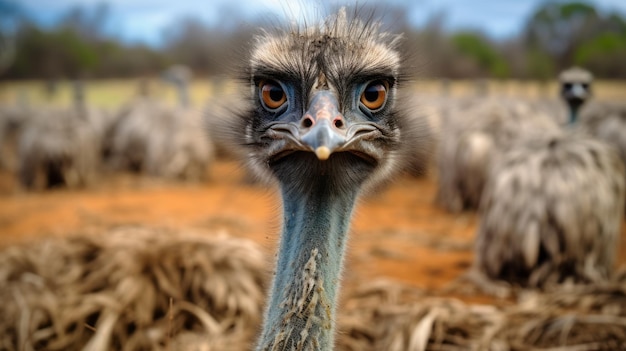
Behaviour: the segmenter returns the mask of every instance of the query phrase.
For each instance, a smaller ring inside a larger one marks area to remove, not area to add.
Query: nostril
[[[307,128],[309,128],[313,126],[314,122],[312,118],[310,117],[305,117],[302,121],[301,123],[302,127]]]
[[[333,122],[335,127],[339,129],[343,127],[344,125],[344,123],[342,119],[340,118],[336,118]]]

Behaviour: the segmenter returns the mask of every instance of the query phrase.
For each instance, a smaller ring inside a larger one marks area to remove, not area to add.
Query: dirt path
[[[57,190],[39,193],[27,193],[14,190],[13,179],[4,174],[0,179],[0,247],[47,236],[81,232],[81,228],[102,227],[130,224],[143,224],[181,228],[210,228],[226,230],[232,235],[255,240],[270,253],[274,250],[280,225],[279,219],[280,205],[274,189],[247,183],[243,173],[234,162],[219,162],[212,168],[209,181],[202,184],[169,183],[128,176],[106,177],[98,187],[80,191]],[[473,213],[451,215],[432,205],[437,185],[431,176],[419,179],[406,176],[372,196],[363,199],[357,208],[353,223],[345,279],[347,285],[377,277],[385,277],[405,282],[421,288],[439,289],[466,271],[471,264],[476,217]],[[620,264],[626,263],[626,230],[622,230],[622,239],[620,247]]]

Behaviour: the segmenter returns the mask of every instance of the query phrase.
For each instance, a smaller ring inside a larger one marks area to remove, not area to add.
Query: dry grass
[[[35,106],[48,104],[62,106],[69,106],[72,102],[72,85],[70,81],[59,81],[58,86],[58,92],[50,98],[46,92],[44,81],[27,81],[7,82],[0,82],[0,104],[12,104],[25,98],[28,103]],[[116,109],[137,95],[140,79],[109,79],[105,80],[88,81],[86,85],[86,100],[90,105],[103,108]],[[192,81],[190,91],[192,103],[200,107],[219,90],[231,89],[231,82],[225,81],[213,81],[198,78]],[[175,89],[161,81],[153,78],[150,82],[150,93],[169,104],[177,104],[177,97]]]
[[[525,99],[558,99],[559,86],[556,80],[543,83],[535,81],[503,80],[491,80],[487,82],[486,89],[490,95],[506,96]],[[600,80],[594,82],[593,88],[594,98],[607,101],[622,101],[626,100],[626,82],[622,81],[604,81]],[[452,81],[449,87],[449,94],[454,97],[473,96],[476,92],[476,81],[470,80],[459,80]],[[438,94],[442,92],[442,82],[437,80],[418,80],[413,84],[416,90],[423,93],[434,94]]]
[[[248,347],[260,322],[267,278],[265,257],[253,242],[209,233],[178,233],[171,230],[159,230],[135,227],[122,227],[110,231],[66,238],[49,239],[30,245],[9,247],[0,253],[0,297],[4,304],[0,311],[0,350],[178,350],[182,348],[205,348],[222,350],[243,349]]]
[[[116,229],[79,236],[50,239],[28,245],[9,247],[0,252],[0,348],[6,350],[250,350],[260,324],[269,263],[253,242],[209,233],[180,233],[172,230],[135,227],[121,227]],[[348,287],[340,307],[337,349],[342,351],[407,350],[413,351],[428,350],[617,350],[626,348],[626,274],[605,285],[567,285],[545,292],[534,290],[518,292],[518,301],[492,299],[494,304],[470,304],[454,298],[435,297],[415,288],[386,281],[368,282],[356,288]]]
[[[23,96],[33,105],[47,104],[60,105],[68,105],[72,102],[71,83],[67,81],[59,81],[58,94],[51,99],[47,98],[43,81],[20,81],[18,82],[0,82],[0,104],[13,104]],[[86,100],[95,107],[116,108],[136,95],[139,79],[111,79],[88,82]],[[557,98],[558,87],[556,81],[551,81],[543,84],[533,81],[518,81],[514,80],[504,81],[490,80],[487,85],[487,90],[493,94],[524,98]],[[198,106],[202,106],[211,97],[218,92],[232,90],[232,82],[222,80],[218,81],[198,78],[193,81],[191,88],[191,101]],[[594,85],[594,96],[600,100],[617,101],[626,101],[626,82],[620,81],[596,81]],[[460,80],[451,82],[450,89],[450,95],[459,97],[475,94],[475,81],[467,80]],[[152,92],[157,96],[170,103],[175,104],[177,98],[174,90],[157,79],[152,79]],[[414,87],[418,92],[439,94],[442,90],[442,83],[438,80],[418,80],[414,82]]]
[[[531,291],[521,294],[516,304],[504,303],[492,305],[467,304],[457,299],[429,297],[414,288],[383,281],[368,284],[351,293],[340,318],[339,349],[346,351],[386,350],[390,351],[453,350],[552,350],[626,350],[626,279],[611,284],[590,286],[563,286],[547,292]]]

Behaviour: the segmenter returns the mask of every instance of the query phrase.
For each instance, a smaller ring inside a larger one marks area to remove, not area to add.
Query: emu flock
[[[495,282],[530,288],[542,288],[567,283],[601,283],[612,279],[625,208],[626,192],[626,106],[593,100],[593,74],[574,66],[557,77],[560,90],[553,99],[516,99],[502,96],[444,97],[432,98],[412,92],[405,79],[399,36],[382,31],[377,23],[351,16],[343,9],[317,26],[291,26],[286,29],[267,29],[254,38],[239,98],[223,100],[227,107],[215,106],[212,111],[223,116],[202,115],[190,106],[187,83],[191,74],[181,66],[172,67],[162,77],[178,90],[180,104],[176,107],[167,106],[150,95],[147,85],[115,115],[87,107],[82,86],[75,85],[75,105],[67,109],[12,107],[1,111],[0,131],[3,145],[14,142],[19,178],[23,187],[76,186],[93,183],[102,159],[113,169],[126,169],[169,178],[202,179],[213,158],[217,144],[239,150],[251,172],[278,185],[283,205],[282,229],[274,274],[265,309],[264,323],[258,337],[257,350],[329,350],[334,349],[340,285],[353,207],[363,195],[401,171],[426,169],[432,158],[438,188],[435,204],[452,213],[477,210],[479,222],[476,234],[474,263],[470,270],[479,285]],[[211,132],[211,118],[224,117]],[[3,167],[13,167],[3,153]],[[481,81],[481,95],[487,94]]]
[[[82,81],[72,82],[73,103],[69,107],[49,106],[32,106],[25,102],[12,105],[0,106],[0,141],[2,148],[2,160],[1,167],[16,174],[22,187],[28,190],[44,189],[62,186],[76,188],[94,185],[101,179],[101,175],[114,171],[130,171],[168,179],[178,179],[196,181],[206,179],[208,169],[214,158],[214,146],[206,132],[207,127],[201,110],[191,106],[187,90],[191,77],[190,69],[177,64],[164,72],[161,80],[178,91],[179,105],[171,105],[152,95],[148,80],[140,80],[137,94],[115,112],[89,106],[85,97],[87,89]]]

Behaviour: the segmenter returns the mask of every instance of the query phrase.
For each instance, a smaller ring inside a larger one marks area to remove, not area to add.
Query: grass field
[[[21,100],[25,100],[33,104],[42,104],[65,105],[71,103],[71,82],[67,81],[58,82],[58,93],[52,98],[47,96],[45,86],[42,81],[21,81],[19,82],[0,82],[0,103],[11,104]],[[90,105],[107,108],[115,108],[127,101],[136,94],[139,79],[120,79],[118,80],[100,80],[89,82],[87,86],[87,100]],[[525,98],[553,98],[557,96],[558,90],[557,82],[553,81],[543,84],[532,81],[493,81],[487,81],[487,91],[491,94]],[[214,81],[206,79],[196,79],[192,85],[191,92],[191,99],[194,104],[200,105],[219,89],[232,89],[231,82],[225,81]],[[593,86],[595,99],[614,101],[626,101],[626,81],[597,81]],[[473,95],[476,89],[476,81],[452,81],[449,86],[449,92],[453,96]],[[415,80],[411,85],[419,92],[436,94],[442,92],[442,82],[438,80]],[[150,89],[154,95],[172,103],[176,102],[176,95],[173,89],[154,79]]]
[[[72,86],[70,81],[63,81],[58,83],[57,93],[52,97],[47,94],[44,82],[40,81],[22,81],[18,82],[6,82],[0,83],[0,103],[10,103],[24,99],[33,104],[42,104],[65,105],[71,103],[72,93]],[[121,79],[119,80],[101,80],[89,82],[87,86],[87,100],[90,105],[107,108],[116,108],[137,94],[139,79]],[[192,101],[198,104],[210,97],[216,84],[207,80],[198,80],[192,84],[191,93]],[[155,80],[151,83],[150,90],[152,94],[174,104],[176,100],[175,90]]]
[[[262,249],[267,270],[271,269],[282,218],[280,200],[275,187],[253,182],[236,160],[219,159],[209,167],[207,180],[185,183],[123,173],[102,172],[94,185],[81,189],[60,188],[44,191],[27,191],[17,186],[17,176],[0,167],[0,253],[13,259],[0,257],[0,295],[6,297],[3,306],[11,315],[0,309],[0,322],[0,350],[28,349],[4,347],[3,340],[15,343],[21,336],[14,325],[35,330],[33,334],[51,341],[66,340],[74,348],[108,343],[108,339],[91,335],[105,329],[99,321],[108,319],[109,310],[116,316],[115,338],[168,336],[164,344],[169,344],[170,326],[189,314],[187,329],[200,333],[213,333],[215,322],[183,309],[182,299],[172,299],[172,290],[136,284],[162,281],[153,271],[166,271],[164,263],[177,264],[170,272],[184,272],[176,258],[196,259],[197,243],[182,256],[160,249],[182,247],[176,244],[156,245],[145,236],[130,237],[142,232],[150,235],[200,233],[208,238],[227,234],[238,239],[250,240]],[[337,324],[359,322],[355,333],[343,332],[339,336],[361,335],[378,344],[383,337],[413,344],[413,336],[401,340],[397,335],[418,335],[433,328],[432,337],[425,336],[430,350],[472,350],[492,339],[493,349],[528,350],[626,350],[626,224],[623,220],[615,267],[622,267],[615,284],[578,288],[568,285],[554,292],[515,290],[514,297],[504,298],[485,293],[462,282],[474,263],[474,240],[479,221],[478,212],[449,213],[435,205],[438,180],[434,171],[420,177],[404,175],[369,196],[362,197],[355,211],[342,285],[345,290]],[[0,82],[0,103],[12,104],[26,96],[30,105],[68,105],[71,101],[71,83],[62,82],[54,99],[47,98],[43,82]],[[86,100],[92,105],[115,110],[135,95],[138,80],[105,80],[88,83]],[[50,247],[72,248],[84,246],[51,246],[47,240],[57,238],[61,244],[87,241],[62,241],[77,236],[91,237],[103,242],[111,241],[115,229],[141,250],[142,254],[109,243],[99,255],[57,248],[60,254],[76,255],[77,259],[50,259],[38,252],[55,253]],[[558,90],[554,81],[543,88],[537,83],[491,81],[488,88],[491,93],[524,98],[556,98]],[[190,90],[194,104],[199,107],[216,92],[233,88],[227,83],[197,79]],[[599,82],[595,89],[597,99],[626,101],[626,82]],[[413,88],[427,98],[441,92],[441,81],[416,81]],[[458,80],[449,86],[451,96],[475,95],[475,82]],[[45,307],[57,313],[60,321],[72,327],[52,329],[53,323],[24,323],[46,318]],[[155,81],[154,95],[174,105],[177,99],[173,90]],[[29,271],[32,265],[27,260],[34,260],[54,277],[47,285],[38,282],[48,281]],[[201,265],[195,265],[186,282],[206,282]],[[83,290],[97,276],[108,284],[91,284],[97,291]],[[192,349],[239,350],[243,347],[201,347]],[[79,284],[60,287],[69,277],[78,277]],[[184,298],[203,307],[209,305],[200,299]],[[390,350],[388,346],[368,349],[356,347],[349,350]],[[23,307],[24,295],[37,307]],[[245,330],[220,325],[219,331]],[[21,280],[10,269],[23,269]],[[250,324],[251,336],[260,327]],[[440,344],[445,336],[451,346]],[[137,263],[148,262],[143,270]],[[174,345],[167,350],[183,349]]]

